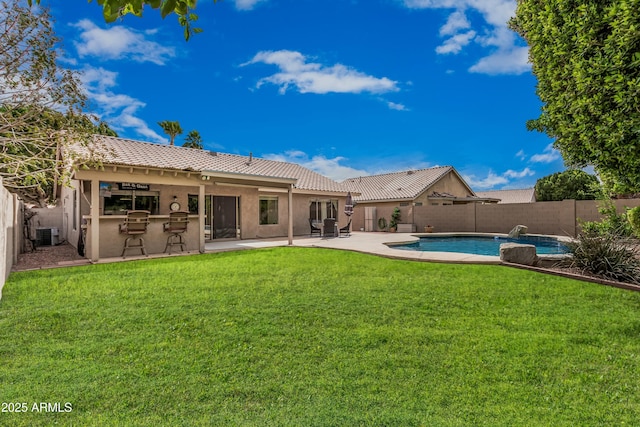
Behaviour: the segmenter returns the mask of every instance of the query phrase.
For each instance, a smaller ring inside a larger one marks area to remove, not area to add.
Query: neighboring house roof
[[[384,201],[413,200],[429,189],[442,178],[449,173],[455,173],[463,184],[467,187],[470,197],[475,195],[453,167],[449,166],[443,166],[417,170],[413,170],[354,178],[350,178],[342,182],[348,189],[361,194],[353,199],[360,202],[369,201]]]
[[[524,189],[500,190],[491,191],[476,192],[476,195],[481,198],[491,198],[500,199],[500,204],[527,203],[531,203],[536,202],[535,192],[535,188],[528,188]]]
[[[112,165],[133,166],[214,174],[214,173],[242,175],[248,178],[252,177],[296,179],[295,188],[305,190],[335,192],[346,193],[348,191],[343,185],[309,169],[296,164],[252,157],[221,153],[197,149],[176,146],[164,145],[106,136],[95,135],[96,146],[91,147],[99,154],[102,163]],[[88,155],[88,150],[81,147],[78,151],[81,157]]]

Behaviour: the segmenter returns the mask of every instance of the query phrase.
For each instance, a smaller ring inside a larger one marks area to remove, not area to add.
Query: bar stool
[[[164,223],[164,231],[171,234],[168,237],[164,252],[166,253],[168,249],[170,254],[171,254],[173,246],[180,246],[182,252],[183,250],[184,252],[186,244],[182,235],[187,231],[188,218],[189,212],[179,211],[170,212],[168,223]]]
[[[132,210],[127,212],[127,216],[124,223],[119,225],[119,230],[121,234],[125,234],[129,236],[125,240],[121,257],[125,258],[125,254],[128,249],[140,249],[143,255],[148,256],[145,246],[144,240],[142,236],[147,232],[147,227],[149,223],[149,218],[150,212],[145,210]],[[139,244],[131,244],[132,239],[137,239]]]

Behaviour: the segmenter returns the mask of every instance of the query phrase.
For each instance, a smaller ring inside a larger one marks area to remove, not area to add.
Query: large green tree
[[[567,199],[582,200],[595,200],[600,191],[600,185],[597,177],[581,170],[570,169],[562,172],[558,172],[538,179],[535,186],[536,200],[541,201],[559,201]]]
[[[9,3],[3,0],[0,4],[0,173],[4,186],[27,201],[41,206],[49,202],[59,184],[64,183],[70,176],[71,171],[63,161],[61,154],[68,144],[86,144],[97,130],[92,121],[81,113],[85,99],[76,74],[57,65],[57,39],[53,31],[47,8],[31,8],[21,1]]]
[[[566,163],[574,167],[594,166],[602,178],[618,186],[617,191],[640,191],[640,0],[518,0],[516,14],[509,25],[526,40],[530,48],[529,58],[538,81],[537,93],[543,103],[540,117],[527,123],[529,129],[544,132],[555,139],[555,147],[561,152]]]
[[[179,23],[184,29],[184,36],[187,41],[195,33],[203,31],[192,24],[197,21],[199,17],[192,11],[196,8],[197,0],[95,0],[103,9],[103,15],[106,22],[111,23],[124,16],[130,14],[141,17],[145,7],[158,10],[163,18],[171,14],[176,14]],[[27,0],[30,6],[33,3],[40,4],[41,0]],[[213,0],[214,4],[218,0]]]

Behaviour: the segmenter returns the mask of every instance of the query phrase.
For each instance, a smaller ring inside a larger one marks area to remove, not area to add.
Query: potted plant
[[[395,232],[396,231],[398,222],[400,221],[401,215],[400,208],[396,207],[391,215],[391,219],[389,223],[389,228],[391,232]]]

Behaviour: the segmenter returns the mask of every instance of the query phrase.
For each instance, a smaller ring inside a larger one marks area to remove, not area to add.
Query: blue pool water
[[[563,244],[554,238],[541,236],[523,236],[519,238],[512,238],[497,236],[444,236],[442,237],[421,237],[419,241],[413,243],[393,246],[394,249],[418,251],[450,252],[497,256],[500,256],[500,244],[509,242],[535,245],[537,254],[542,255],[563,254],[568,252],[568,248]]]

